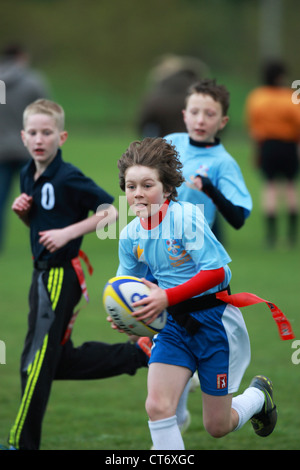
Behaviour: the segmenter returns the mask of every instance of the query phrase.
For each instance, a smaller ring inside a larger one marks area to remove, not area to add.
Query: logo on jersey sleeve
[[[138,244],[137,249],[137,256],[139,261],[145,261],[144,255],[144,251]]]
[[[144,249],[140,247],[139,243],[138,245],[133,247],[133,253],[135,257],[136,257],[139,262],[143,262],[145,263]]]

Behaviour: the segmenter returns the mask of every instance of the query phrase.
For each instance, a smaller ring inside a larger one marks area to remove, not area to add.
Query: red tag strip
[[[63,345],[67,342],[71,335],[74,324],[76,319],[79,312],[79,310],[77,310],[72,316],[70,321],[67,327],[63,338],[61,342],[61,345]]]
[[[287,340],[294,339],[295,337],[290,323],[286,317],[280,309],[276,305],[253,294],[245,292],[231,295],[223,291],[216,293],[216,298],[217,298],[227,303],[229,303],[237,307],[244,307],[252,305],[263,302],[267,305],[270,310],[279,330],[279,334],[282,340]]]
[[[71,260],[71,263],[74,269],[78,279],[83,294],[87,302],[89,302],[89,297],[86,284],[85,279],[84,273],[81,265],[80,258],[86,263],[88,270],[89,274],[92,275],[93,269],[86,254],[81,250],[79,250],[79,256]],[[68,325],[61,343],[63,346],[67,342],[71,335],[74,324],[80,310],[79,308],[76,312],[74,312]]]
[[[83,270],[81,264],[80,259],[77,257],[71,260],[71,262],[73,267],[75,271],[83,294],[87,302],[89,302],[89,298],[86,284]]]
[[[93,269],[87,256],[82,250],[79,250],[79,256],[71,260],[72,265],[75,271],[81,287],[82,291],[83,294],[87,302],[89,302],[89,297],[86,284],[85,279],[84,273],[81,265],[80,258],[84,261],[88,269],[89,274],[92,275],[93,271]]]
[[[87,255],[81,250],[79,250],[79,256],[85,263],[88,269],[89,274],[92,275],[93,273],[93,268],[91,264]]]

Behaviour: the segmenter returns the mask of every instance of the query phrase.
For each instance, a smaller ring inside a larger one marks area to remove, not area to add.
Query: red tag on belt
[[[85,279],[84,273],[82,268],[80,258],[84,261],[87,266],[89,274],[92,275],[93,269],[87,256],[82,250],[79,250],[79,254],[78,257],[72,259],[71,262],[77,276],[83,294],[87,302],[89,302],[89,297],[86,284]],[[80,309],[74,312],[69,323],[67,327],[61,344],[64,345],[67,341],[70,338],[75,321]]]
[[[237,307],[244,307],[264,302],[270,310],[279,330],[279,334],[282,340],[290,340],[295,338],[290,322],[288,320],[281,310],[273,303],[267,300],[265,300],[253,294],[244,292],[230,295],[224,291],[216,293],[216,298],[233,305]]]
[[[93,271],[93,269],[87,256],[82,250],[79,250],[79,256],[71,260],[72,265],[75,271],[82,290],[82,292],[87,302],[89,302],[89,297],[86,284],[85,279],[84,273],[82,268],[80,258],[84,261],[87,266],[89,274],[92,275]]]
[[[81,258],[85,263],[88,269],[89,274],[92,275],[93,271],[93,268],[91,264],[87,255],[81,250],[79,250],[79,258]]]

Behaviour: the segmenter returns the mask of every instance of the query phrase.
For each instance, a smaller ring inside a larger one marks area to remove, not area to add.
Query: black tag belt
[[[71,267],[71,260],[65,261],[60,261],[56,260],[56,261],[50,259],[48,260],[38,260],[33,262],[34,268],[40,270],[50,270],[51,268],[58,267],[62,267],[66,268],[67,267]]]
[[[185,328],[190,335],[196,334],[199,329],[200,325],[196,319],[190,315],[190,313],[198,311],[204,310],[215,307],[226,303],[219,299],[217,299],[215,294],[209,294],[207,295],[189,299],[167,308],[167,311],[171,314],[173,318],[180,326]],[[230,287],[228,286],[225,290],[230,294]]]

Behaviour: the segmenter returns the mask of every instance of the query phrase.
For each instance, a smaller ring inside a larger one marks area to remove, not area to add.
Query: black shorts
[[[267,180],[286,179],[291,181],[295,179],[299,170],[299,160],[297,143],[275,140],[267,140],[262,143],[260,147],[260,165],[263,175]]]

